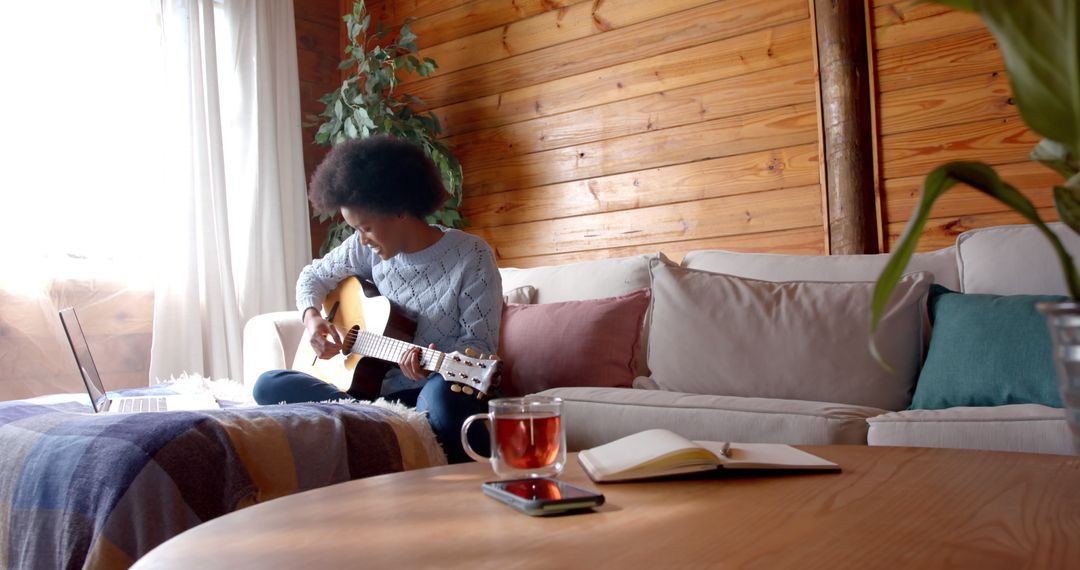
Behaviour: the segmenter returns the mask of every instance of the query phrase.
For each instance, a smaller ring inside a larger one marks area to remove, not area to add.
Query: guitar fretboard
[[[420,348],[420,366],[424,369],[439,372],[439,368],[446,353],[366,331],[358,331],[354,329],[346,333],[345,346],[351,346],[350,352],[357,353],[362,355],[396,363],[400,361],[402,354],[409,349]]]

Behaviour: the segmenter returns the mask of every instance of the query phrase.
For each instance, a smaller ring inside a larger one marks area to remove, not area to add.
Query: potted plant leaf
[[[349,70],[340,87],[320,98],[326,109],[317,116],[308,117],[319,127],[314,138],[318,144],[335,145],[347,140],[385,134],[412,141],[422,147],[435,164],[451,197],[441,209],[428,218],[428,223],[438,223],[451,227],[461,227],[468,224],[459,211],[462,195],[462,170],[458,159],[437,137],[441,132],[440,120],[431,112],[423,113],[414,111],[424,103],[417,97],[396,92],[401,71],[426,77],[435,71],[437,64],[430,58],[420,58],[417,52],[416,36],[409,27],[414,18],[410,17],[397,29],[387,28],[377,21],[372,29],[372,16],[367,10],[364,0],[356,0],[352,12],[343,15],[349,43],[344,52],[346,56],[339,66],[339,70]],[[324,255],[353,233],[353,229],[334,212],[320,212],[315,215],[322,222],[332,220],[327,237],[320,248],[320,255]]]
[[[1030,158],[1061,174],[1066,181],[1053,189],[1054,202],[1060,218],[1072,231],[1080,233],[1080,59],[1080,2],[1072,0],[932,0],[939,4],[979,14],[1000,46],[1018,110],[1027,126],[1044,138],[1032,151]],[[1048,317],[1062,396],[1077,447],[1080,454],[1080,303],[1080,283],[1074,263],[1058,237],[1041,219],[1034,205],[1012,185],[1001,179],[992,167],[980,162],[950,162],[937,167],[927,176],[919,204],[905,232],[878,280],[873,297],[871,328],[873,334],[896,285],[912,256],[935,201],[959,182],[993,197],[1017,212],[1046,236],[1059,259],[1071,302],[1041,303],[1038,309]],[[878,355],[871,339],[871,352]]]

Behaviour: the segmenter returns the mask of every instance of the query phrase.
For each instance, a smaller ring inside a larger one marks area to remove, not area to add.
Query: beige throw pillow
[[[526,286],[517,287],[505,292],[503,296],[504,304],[534,304],[537,291],[535,287],[526,285]]]
[[[527,284],[536,287],[536,296],[532,302],[542,304],[558,302],[607,298],[627,294],[649,286],[649,261],[659,254],[641,254],[636,256],[593,260],[559,265],[528,268],[500,268],[504,292]]]
[[[933,276],[924,272],[904,276],[879,326],[877,337],[879,351],[896,370],[892,373],[875,362],[868,349],[870,305],[874,283],[861,282],[768,282],[679,267],[662,258],[651,263],[653,297],[648,342],[648,367],[660,389],[696,394],[792,399],[868,406],[897,411],[909,405],[922,356],[926,299]]]

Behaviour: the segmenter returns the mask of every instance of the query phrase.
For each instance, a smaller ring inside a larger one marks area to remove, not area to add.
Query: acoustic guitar
[[[329,308],[325,316],[337,329],[342,340],[342,352],[329,359],[319,359],[310,344],[310,335],[306,330],[293,363],[293,369],[302,371],[336,385],[357,399],[371,400],[379,396],[384,375],[399,361],[405,350],[420,348],[420,368],[441,374],[444,379],[452,384],[451,390],[482,398],[488,395],[498,379],[500,362],[497,356],[480,354],[468,348],[464,354],[457,352],[448,353],[412,344],[417,324],[398,307],[382,296],[372,282],[354,276],[342,281],[324,300],[324,306]]]

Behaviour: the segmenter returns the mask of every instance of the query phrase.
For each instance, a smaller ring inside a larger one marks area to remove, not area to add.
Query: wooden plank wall
[[[1061,177],[1025,158],[1039,138],[1022,123],[1011,96],[1010,87],[996,42],[977,16],[932,5],[913,6],[907,0],[871,0],[872,41],[878,90],[879,164],[883,217],[889,246],[895,243],[915,209],[925,175],[937,165],[953,160],[980,160],[996,166],[1000,174],[1032,199],[1044,218],[1056,220],[1051,188]],[[944,196],[933,210],[933,217],[920,243],[921,251],[953,245],[957,234],[970,228],[1025,222],[996,201],[968,188],[957,188]]]
[[[317,100],[340,85],[338,65],[342,58],[341,43],[343,39],[341,16],[346,8],[345,0],[293,0],[302,118],[306,126],[308,115],[315,115],[323,111],[324,106]],[[314,141],[316,126],[302,128],[303,151],[306,180],[310,180],[315,168],[325,156],[330,148],[317,145]],[[326,237],[328,224],[321,224],[315,219],[311,221],[312,239],[312,256],[316,257],[320,246]]]
[[[436,59],[441,69],[430,79],[407,79],[401,89],[423,98],[444,123],[446,139],[461,159],[465,175],[465,213],[472,223],[471,231],[489,240],[503,266],[536,266],[662,250],[677,261],[687,250],[708,248],[819,254],[826,250],[818,160],[818,129],[812,38],[807,0],[667,0],[659,3],[636,0],[408,0],[385,0],[381,6],[394,23],[412,14],[421,54]]]

